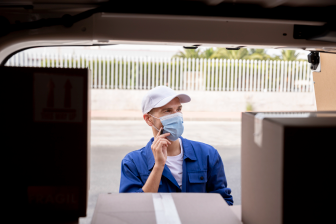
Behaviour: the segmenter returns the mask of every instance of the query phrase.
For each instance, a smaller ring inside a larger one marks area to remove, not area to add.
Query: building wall
[[[254,111],[307,111],[316,110],[315,99],[314,93],[296,93],[288,92],[284,93],[278,92],[226,92],[204,91],[182,91],[189,95],[192,99],[190,103],[184,104],[183,109],[184,111],[207,112],[222,112],[245,111],[250,103]],[[114,90],[92,89],[91,96],[91,110],[141,110],[141,104],[142,98],[149,90]]]

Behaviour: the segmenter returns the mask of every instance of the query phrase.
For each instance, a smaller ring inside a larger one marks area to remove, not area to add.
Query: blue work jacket
[[[184,155],[183,156],[182,190],[180,187],[167,166],[165,165],[162,175],[158,192],[200,192],[219,193],[229,205],[233,205],[233,199],[231,195],[231,189],[227,187],[227,183],[222,160],[217,150],[211,146],[204,143],[189,140],[181,137]],[[152,138],[145,147],[127,154],[122,161],[121,168],[120,193],[127,192],[143,192],[142,188],[146,182],[153,168],[155,161],[151,148],[154,138]]]

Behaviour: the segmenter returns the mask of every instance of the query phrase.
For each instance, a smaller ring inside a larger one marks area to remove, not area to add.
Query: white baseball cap
[[[142,102],[142,112],[143,114],[147,114],[148,112],[154,108],[158,108],[163,106],[167,104],[173,99],[177,96],[179,98],[181,103],[186,103],[191,101],[191,98],[186,94],[179,94],[170,88],[165,86],[157,86],[149,91],[148,94],[143,97]]]

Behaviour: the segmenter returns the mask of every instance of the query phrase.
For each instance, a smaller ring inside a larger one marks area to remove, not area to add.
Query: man
[[[152,129],[154,138],[151,138],[145,147],[127,154],[122,161],[121,168],[121,179],[119,192],[150,192],[154,193],[159,192],[200,192],[219,193],[229,205],[233,205],[233,199],[231,195],[231,189],[227,187],[227,183],[222,160],[216,149],[211,146],[204,143],[189,140],[181,137],[184,129],[181,103],[186,103],[191,101],[190,97],[185,94],[178,94],[170,88],[163,86],[159,86],[149,91],[142,101],[142,107],[143,117],[145,121]]]

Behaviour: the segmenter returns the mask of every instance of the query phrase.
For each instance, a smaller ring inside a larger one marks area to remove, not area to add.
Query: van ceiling
[[[155,14],[178,15],[218,16],[248,18],[288,19],[293,20],[320,21],[328,22],[333,20],[336,4],[336,0],[244,0],[155,0],[157,1],[149,0],[146,1],[142,0],[114,0],[110,1],[104,0],[33,0],[29,1],[21,0],[2,0],[0,3],[0,13],[5,11],[18,11],[26,9],[34,9],[35,12],[41,11],[68,12],[78,12],[103,6],[107,12],[122,13]]]
[[[21,0],[0,0],[0,65],[4,63],[10,55],[25,48],[41,46],[64,46],[106,44],[161,44],[187,46],[199,45],[212,47],[217,46],[232,48],[247,47],[257,48],[302,49],[314,51],[323,51],[336,52],[336,27],[335,23],[336,1],[332,0],[202,0],[195,1],[169,0],[136,0],[116,0],[112,1],[98,0],[33,0],[29,1]]]

